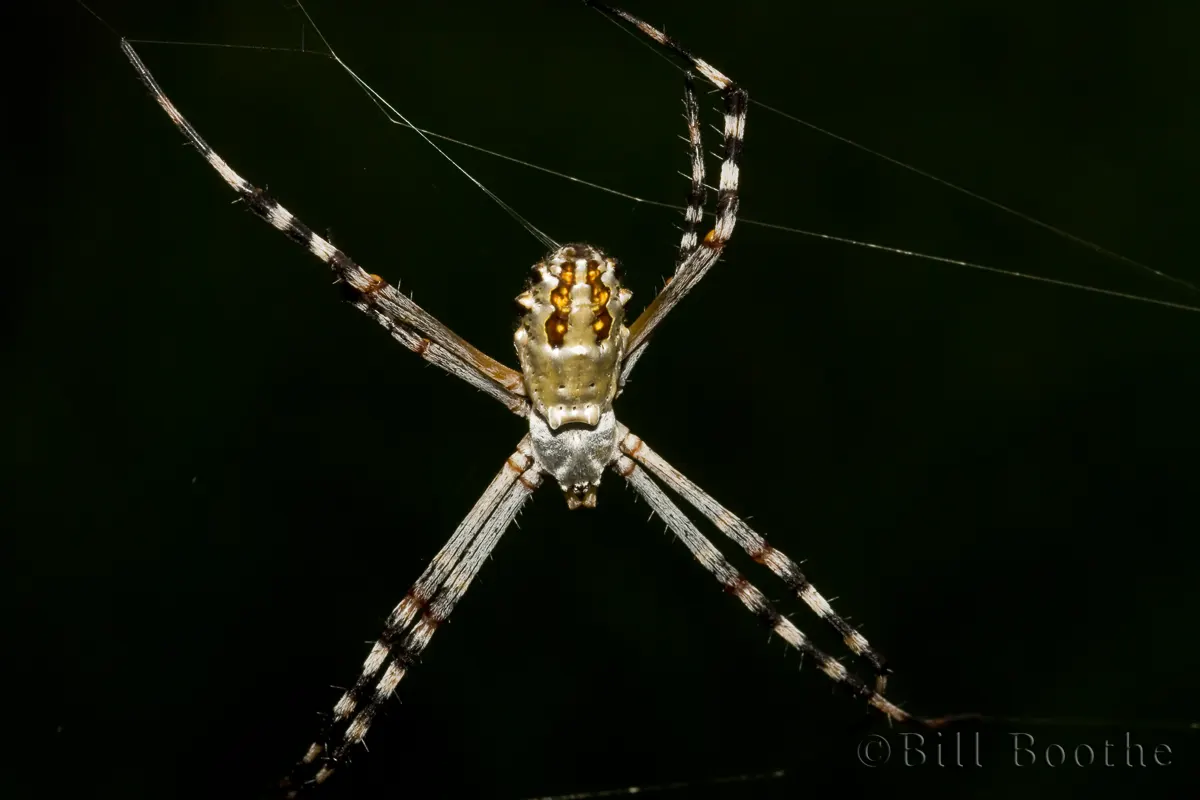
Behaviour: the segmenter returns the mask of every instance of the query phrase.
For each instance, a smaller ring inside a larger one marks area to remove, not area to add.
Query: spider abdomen
[[[524,312],[514,338],[526,390],[535,412],[544,418],[552,431],[565,424],[580,423],[594,427],[610,408],[618,387],[619,368],[628,332],[624,324],[624,307],[633,293],[621,286],[614,260],[588,245],[565,245],[536,265],[530,287],[516,299]]]

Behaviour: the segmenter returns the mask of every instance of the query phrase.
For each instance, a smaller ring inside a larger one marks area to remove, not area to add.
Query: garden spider
[[[791,646],[812,657],[825,674],[896,722],[914,719],[884,697],[887,670],[883,657],[831,607],[793,562],[659,456],[617,420],[611,407],[658,324],[716,263],[735,226],[738,203],[738,166],[746,115],[746,95],[731,80],[652,27],[616,8],[593,4],[606,13],[628,22],[715,85],[725,100],[724,154],[713,230],[699,234],[706,194],[698,106],[691,76],[686,80],[685,103],[692,169],[688,208],[674,277],[637,320],[625,327],[625,308],[631,293],[622,286],[615,261],[594,247],[578,243],[557,247],[536,266],[527,290],[517,297],[523,318],[514,338],[522,369],[519,373],[479,352],[378,276],[368,274],[335,246],[299,221],[270,195],[239,176],[207,144],[175,108],[128,43],[122,49],[169,118],[256,214],[327,263],[351,293],[351,303],[382,325],[407,348],[486,393],[529,422],[530,429],[457,530],[393,612],[355,682],[336,703],[331,720],[284,785],[293,794],[306,782],[322,783],[364,737],[376,713],[449,614],[526,500],[547,475],[556,481],[570,509],[595,508],[603,471],[610,469],[623,476],[717,580]],[[852,652],[868,661],[876,672],[875,687],[870,687],[818,648],[737,572],[663,492],[654,477],[684,498],[752,557],[778,575],[799,598],[835,629]]]
[[[603,472],[611,468],[628,482],[727,591],[794,648],[814,658],[822,672],[896,722],[913,718],[884,697],[886,667],[883,657],[837,613],[791,560],[654,452],[644,441],[616,420],[612,405],[660,322],[716,262],[734,230],[738,208],[739,160],[745,127],[747,94],[726,76],[654,28],[623,11],[596,2],[595,8],[629,23],[691,67],[720,90],[724,99],[724,156],[719,183],[715,226],[701,237],[698,232],[706,197],[699,109],[690,73],[685,84],[685,107],[692,169],[688,208],[674,277],[635,322],[625,326],[625,307],[633,294],[622,285],[616,261],[588,244],[559,246],[535,267],[527,289],[516,298],[523,316],[514,338],[522,368],[519,373],[481,353],[376,275],[368,274],[339,249],[307,227],[268,194],[234,172],[177,111],[128,42],[121,45],[140,78],[175,125],[256,214],[321,259],[352,292],[351,304],[375,319],[411,351],[474,386],[529,420],[530,430],[451,537],[388,618],[386,626],[364,662],[360,676],[335,704],[331,720],[282,785],[293,797],[307,779],[320,785],[363,739],[377,713],[453,609],[529,496],[548,475],[559,485],[570,509],[595,508]],[[834,627],[852,652],[870,662],[877,674],[874,689],[816,647],[719,553],[650,476],[682,496],[756,561],[769,568],[822,619]]]
[[[73,562],[52,551],[41,569],[73,578],[48,584],[63,613],[39,627],[66,634],[45,650],[49,722],[66,724],[58,754],[137,795],[132,769],[156,797],[180,775],[184,753],[188,783],[219,782],[205,797],[279,778],[234,779],[238,764],[272,774],[310,742],[313,712],[329,708],[356,670],[387,611],[486,484],[518,434],[496,407],[443,384],[442,373],[395,356],[373,325],[342,317],[320,281],[290,271],[312,267],[299,249],[280,251],[277,233],[228,211],[222,183],[195,179],[196,159],[171,136],[130,136],[129,120],[155,114],[120,57],[119,73],[82,72],[62,178],[46,215],[50,248],[75,251],[43,268],[36,342],[70,330],[69,346],[37,351],[39,371],[13,381],[13,392],[48,382],[76,402],[37,406],[72,450],[31,440],[64,468],[38,508],[38,531],[78,529]],[[887,628],[869,636],[920,684],[914,695],[1013,713],[1087,713],[1136,698],[1143,717],[1185,695],[1186,659],[1146,659],[1145,648],[1187,627],[1163,563],[1141,570],[1140,553],[1179,551],[1156,527],[1184,520],[1191,471],[1155,468],[1152,434],[1177,449],[1196,395],[1169,376],[1195,326],[1119,305],[870,256],[860,262],[746,227],[760,213],[891,242],[942,223],[941,253],[998,245],[1022,267],[1043,252],[945,218],[943,206],[876,191],[875,178],[771,125],[755,105],[748,186],[730,259],[687,298],[640,369],[619,417],[660,451],[795,556],[815,555],[817,585],[840,588]],[[373,755],[326,787],[357,796],[375,776],[385,797],[422,775],[428,797],[458,783],[471,796],[527,797],[535,787],[562,790],[780,766],[834,793],[865,773],[831,775],[847,706],[822,678],[795,678],[796,665],[709,584],[609,477],[598,513],[567,512],[557,501],[526,504],[525,533],[505,534],[500,568],[485,571],[451,621],[467,630],[440,639],[417,678],[439,689],[408,695],[368,737]],[[383,135],[371,152],[350,149],[375,129],[302,70],[319,59],[185,51],[177,74],[133,44],[231,164],[255,164],[300,218],[324,217],[363,263],[396,265],[421,302],[491,354],[505,352],[509,264],[525,233],[473,210],[473,187],[447,186]],[[591,151],[532,132],[529,120],[566,97],[600,108],[608,129],[594,140],[619,168],[624,141],[635,171],[616,184],[671,198],[672,158],[685,158],[671,122],[627,105],[650,97],[674,118],[678,81],[668,74],[656,91],[624,90],[654,80],[653,59],[610,30],[613,57],[553,70],[520,60],[543,36],[541,4],[519,4],[512,25],[410,22],[403,57],[364,37],[403,76],[422,66],[458,119],[424,115],[438,130],[475,131],[491,146],[577,168]],[[860,117],[845,119],[818,99],[854,96],[855,83],[820,70],[870,17],[840,29],[823,20],[807,29],[832,44],[794,65],[781,60],[782,8],[730,17],[771,23],[733,37],[692,6],[697,30],[667,29],[705,54],[719,51],[752,90],[925,163],[973,171],[987,153],[1011,180],[955,171],[973,185],[1043,194],[1033,208],[1108,220],[1133,207],[1143,212],[1110,234],[1121,249],[1170,240],[1171,218],[1130,174],[1154,161],[1127,157],[1124,180],[1090,194],[1045,159],[1023,171],[1006,127],[936,157],[954,126],[916,69],[859,98]],[[590,193],[504,178],[554,234],[579,217],[649,285],[669,264],[653,252],[678,243],[656,212],[588,203]],[[522,99],[484,106],[489,84],[463,85],[454,50],[433,59],[421,40],[484,31],[469,38],[475,72],[503,61],[525,89]],[[743,299],[771,285],[784,255],[802,261],[784,314],[744,327]],[[860,81],[887,60],[902,66],[915,45],[882,25],[853,56]],[[173,6],[167,23],[142,19],[155,34],[234,41],[274,42],[246,24],[209,32]],[[770,424],[776,393],[763,390],[776,363],[805,391],[796,425]],[[114,759],[83,726],[92,707],[97,729],[139,744],[138,757]],[[81,663],[74,646],[95,629],[118,660],[106,683],[104,650]],[[951,25],[918,39],[921,54],[973,36]],[[1093,613],[1115,574],[1131,582],[1120,609]],[[1033,57],[1005,79],[1010,88],[1054,67]],[[981,91],[978,106],[1006,119],[1021,105]],[[453,774],[427,768],[453,752],[469,754],[472,768]],[[1080,448],[1119,457],[1127,468],[1116,476]],[[1112,153],[1129,153],[1116,125],[1099,128]],[[446,269],[430,257],[450,249],[476,260]],[[1096,663],[1124,665],[1125,679],[1102,682]],[[1094,625],[1041,626],[1046,610]],[[1117,548],[1095,535],[1106,530],[1140,533]],[[477,288],[465,310],[455,290],[465,275]],[[1049,120],[1030,136],[1044,142],[1066,127]],[[93,582],[80,584],[70,563],[91,561]],[[392,10],[391,31],[411,21],[404,5]],[[723,408],[733,435],[711,435]],[[890,134],[918,131],[928,151]],[[734,550],[728,555],[750,577],[757,569]],[[207,97],[202,83],[219,81],[230,91]],[[1075,517],[1019,513],[1058,507]],[[1087,570],[1072,546],[1087,541]]]

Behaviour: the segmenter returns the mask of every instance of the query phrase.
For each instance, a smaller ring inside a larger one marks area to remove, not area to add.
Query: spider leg
[[[122,39],[121,47],[143,83],[174,124],[217,172],[239,195],[255,214],[324,261],[353,292],[353,304],[376,320],[409,349],[498,400],[515,413],[523,416],[528,412],[521,375],[473,347],[409,298],[376,276],[366,272],[343,252],[315,233],[263,190],[251,184],[235,172],[206,142],[170,101],[129,43]]]
[[[774,632],[799,651],[815,660],[819,669],[845,690],[866,699],[869,704],[896,722],[930,723],[913,716],[888,700],[847,669],[839,662],[815,647],[803,633],[786,617],[780,614],[765,596],[736,570],[720,552],[692,523],[643,469],[630,456],[622,455],[614,463],[614,468],[647,502],[691,552],[696,560],[720,582],[727,592],[736,597]]]
[[[735,542],[755,561],[766,566],[784,581],[791,590],[819,617],[827,621],[839,634],[847,646],[855,655],[866,659],[873,667],[875,674],[875,692],[885,693],[889,670],[883,655],[871,647],[867,640],[833,609],[830,604],[809,581],[795,561],[771,545],[745,522],[728,510],[649,447],[638,437],[622,426],[619,446],[622,452],[642,465],[696,508],[724,534]]]
[[[688,130],[689,155],[691,172],[690,177],[690,190],[685,215],[685,225],[679,248],[679,264],[683,263],[699,244],[697,227],[703,218],[703,212],[707,197],[705,182],[706,176],[702,139],[699,106],[697,101],[693,74],[689,71],[685,75],[684,117]]]
[[[671,279],[631,326],[621,378],[622,385],[644,351],[651,334],[675,305],[687,295],[718,260],[735,227],[739,203],[739,167],[748,101],[747,93],[726,76],[705,61],[693,55],[672,38],[627,12],[592,0],[583,1],[606,15],[629,23],[684,63],[689,70],[695,70],[721,90],[724,100],[724,129],[723,156],[715,215],[715,227],[693,246],[686,230],[681,245],[680,260]],[[697,194],[696,162],[699,157],[701,189],[703,182],[702,152],[699,148],[698,108],[694,117],[690,105],[686,116],[689,127],[689,145],[692,154],[693,174],[687,221],[691,223],[692,214],[703,215],[692,210]],[[694,104],[695,98],[689,81],[685,105]]]
[[[438,626],[446,620],[528,497],[541,483],[541,474],[537,471],[527,434],[453,534],[387,619],[385,628],[363,663],[362,672],[353,687],[347,690],[334,706],[332,717],[301,760],[280,784],[287,798],[297,797],[304,782],[299,773],[315,768],[310,781],[323,784],[355,744],[361,743],[381,705],[392,695],[401,679],[427,646]]]

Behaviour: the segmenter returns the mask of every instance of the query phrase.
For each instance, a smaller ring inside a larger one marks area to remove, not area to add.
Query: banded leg
[[[690,188],[687,206],[685,212],[685,225],[679,248],[678,268],[698,246],[699,242],[697,227],[702,220],[707,197],[705,164],[704,160],[699,107],[696,95],[693,75],[690,71],[685,74],[684,118],[687,125],[690,167]]]
[[[815,660],[820,670],[844,689],[864,699],[894,722],[925,721],[913,717],[887,699],[845,668],[842,664],[815,647],[791,621],[780,614],[761,592],[744,578],[691,522],[644,470],[627,455],[621,455],[615,463],[615,469],[653,509],[691,552],[697,561],[719,581],[727,592],[738,598],[746,607],[789,644]]]
[[[174,124],[255,214],[321,259],[333,270],[338,279],[354,292],[353,304],[377,320],[409,349],[498,400],[520,416],[528,412],[520,373],[487,356],[459,337],[407,296],[397,291],[377,276],[366,272],[344,253],[315,233],[269,195],[240,176],[214,151],[173,105],[129,43],[122,39],[121,47],[143,83]]]
[[[735,542],[755,561],[766,566],[786,583],[788,587],[819,617],[829,622],[854,654],[869,661],[875,672],[875,692],[885,693],[889,671],[883,656],[871,647],[866,639],[833,610],[830,604],[808,580],[795,561],[769,544],[763,537],[662,458],[635,435],[622,426],[619,446],[622,452],[642,465],[696,508],[724,534]]]
[[[296,797],[303,782],[298,775],[307,768],[316,767],[312,780],[317,784],[325,781],[354,745],[362,741],[380,706],[389,698],[404,675],[429,642],[438,625],[447,618],[529,495],[542,481],[536,469],[527,435],[453,534],[388,618],[385,628],[365,660],[358,680],[335,704],[332,717],[302,759],[280,783],[289,798]]]
[[[735,226],[739,202],[739,164],[743,141],[748,98],[746,92],[713,66],[695,56],[667,35],[625,11],[591,0],[584,0],[585,4],[592,6],[606,15],[629,23],[701,75],[721,90],[724,100],[724,130],[723,157],[715,215],[715,227],[680,261],[672,278],[631,326],[621,378],[623,384],[644,350],[653,331],[674,306],[697,284],[717,261]],[[696,173],[693,160],[693,182]]]

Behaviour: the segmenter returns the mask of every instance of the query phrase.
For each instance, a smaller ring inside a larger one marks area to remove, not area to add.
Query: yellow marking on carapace
[[[565,311],[560,311],[548,318],[545,327],[548,342],[555,347],[561,347],[564,341],[567,328],[567,324],[559,318],[560,313],[565,318]]]
[[[597,316],[596,320],[593,324],[593,329],[596,333],[596,337],[597,343],[603,342],[608,336],[610,332],[612,323],[612,316],[605,310],[601,310]]]
[[[609,288],[602,283],[599,269],[589,269],[586,274],[587,284],[591,288],[592,312],[596,319],[592,326],[596,334],[597,343],[603,342],[608,336],[611,330],[612,318],[606,307],[610,297]]]

